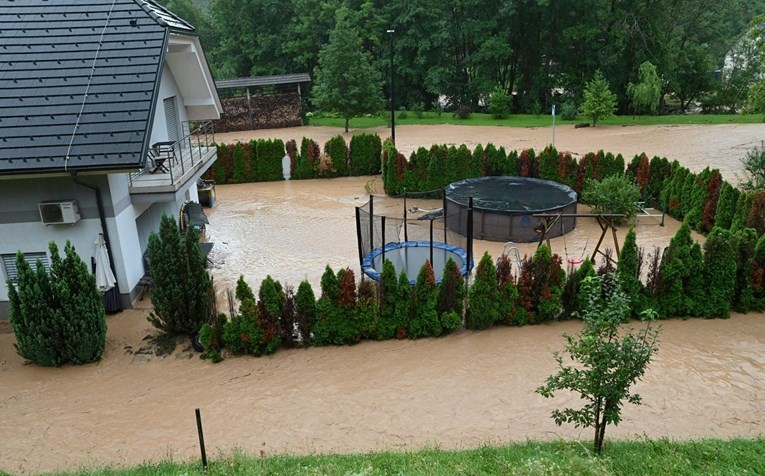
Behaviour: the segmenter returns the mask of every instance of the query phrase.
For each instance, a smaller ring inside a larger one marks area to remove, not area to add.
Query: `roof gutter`
[[[76,172],[71,172],[71,176],[74,183],[94,191],[101,225],[102,232],[110,262],[110,267],[115,279],[115,287],[119,294],[119,283],[115,267],[115,263],[105,218],[105,213],[101,191],[98,187],[89,185],[78,180]]]

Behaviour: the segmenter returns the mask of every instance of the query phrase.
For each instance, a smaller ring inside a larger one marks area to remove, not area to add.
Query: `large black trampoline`
[[[473,201],[473,237],[482,240],[506,242],[531,242],[539,240],[535,229],[541,221],[532,215],[542,213],[557,213],[572,214],[576,213],[577,193],[569,187],[556,182],[532,178],[509,176],[493,176],[468,179],[450,184],[445,190],[444,207],[446,225],[450,230],[463,234],[467,234],[468,224],[468,205],[471,197]],[[548,231],[548,237],[556,237],[573,230],[576,225],[576,217],[566,217],[559,220],[560,225]]]

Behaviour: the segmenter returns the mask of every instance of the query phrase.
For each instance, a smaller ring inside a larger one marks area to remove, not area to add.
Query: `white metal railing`
[[[140,184],[151,185],[171,185],[182,179],[188,171],[193,170],[202,162],[210,157],[210,150],[215,148],[213,125],[211,120],[203,122],[182,122],[183,138],[175,142],[159,142],[153,145],[147,160],[147,167],[133,172],[129,173],[129,186],[133,187]]]

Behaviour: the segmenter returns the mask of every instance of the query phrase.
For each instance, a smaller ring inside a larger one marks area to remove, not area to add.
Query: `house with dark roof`
[[[145,273],[143,258],[150,233],[157,230],[163,213],[178,216],[180,206],[187,201],[198,201],[196,182],[216,159],[211,120],[220,118],[222,107],[195,28],[151,0],[0,0],[0,317],[7,316],[7,280],[15,281],[15,254],[20,249],[30,261],[49,262],[48,243],[70,240],[86,263],[95,255],[94,243],[101,233],[106,239],[121,307],[130,307],[139,292],[139,282]]]

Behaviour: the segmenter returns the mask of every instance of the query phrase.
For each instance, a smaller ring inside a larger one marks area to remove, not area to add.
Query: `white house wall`
[[[150,144],[168,140],[168,132],[163,104],[165,99],[175,96],[178,109],[178,121],[184,122],[189,120],[185,105],[185,102],[171,69],[165,64],[163,70],[159,93],[151,135]],[[178,124],[178,132],[182,131],[181,124]]]
[[[48,252],[48,243],[55,240],[62,255],[66,240],[71,241],[77,252],[89,268],[95,250],[94,243],[101,230],[101,226],[94,192],[90,189],[75,184],[69,176],[58,178],[45,178],[0,180],[0,201],[3,205],[0,215],[0,254],[14,254],[18,251],[27,252]],[[72,225],[43,225],[39,214],[38,202],[49,200],[77,200],[82,220]],[[107,215],[112,209],[104,177],[92,177],[81,181],[92,184],[97,184],[101,187]],[[0,301],[8,301],[5,269],[0,265]]]

